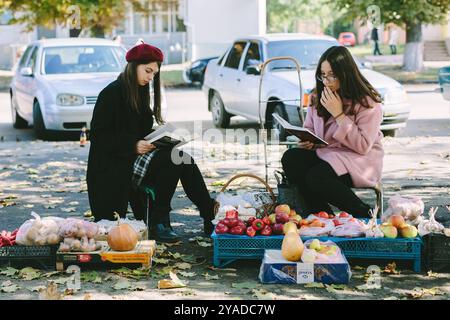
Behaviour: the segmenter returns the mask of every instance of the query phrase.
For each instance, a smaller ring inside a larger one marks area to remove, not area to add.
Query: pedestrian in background
[[[389,41],[389,45],[391,50],[391,54],[397,54],[397,45],[399,36],[399,32],[397,26],[393,25],[392,25],[390,29]]]
[[[374,43],[374,50],[373,54],[376,55],[382,55],[381,51],[380,51],[378,42],[379,40],[378,34],[378,30],[375,26],[372,30],[371,35],[371,39]]]

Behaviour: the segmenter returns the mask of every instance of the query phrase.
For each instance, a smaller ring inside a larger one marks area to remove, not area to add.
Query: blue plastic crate
[[[354,238],[332,237],[301,237],[304,242],[310,239],[318,238],[322,241],[330,240],[336,243],[341,249],[347,258],[385,259],[408,260],[414,260],[413,270],[420,273],[421,265],[422,238],[418,237],[412,239],[400,238],[393,239],[385,238]],[[263,259],[265,249],[280,249],[284,236],[280,235],[274,236],[257,236],[253,237],[224,234],[218,235],[214,232],[212,236],[214,247],[214,253],[213,262],[216,267],[222,267],[237,260],[248,259]]]

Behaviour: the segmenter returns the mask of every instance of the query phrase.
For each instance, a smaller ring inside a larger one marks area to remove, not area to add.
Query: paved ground
[[[263,285],[258,282],[259,261],[236,262],[223,271],[212,267],[213,250],[206,238],[192,238],[201,236],[201,221],[195,208],[185,196],[182,188],[178,188],[172,205],[174,209],[171,216],[175,230],[183,237],[183,243],[172,247],[160,247],[158,257],[168,259],[153,266],[150,275],[137,280],[105,272],[95,274],[83,272],[82,291],[67,295],[65,299],[178,299],[403,299],[415,297],[427,299],[447,299],[450,292],[449,274],[427,273],[426,268],[419,275],[407,270],[411,265],[398,263],[399,275],[389,269],[381,274],[382,288],[378,290],[363,290],[360,286],[365,283],[365,270],[369,263],[362,261],[351,261],[353,275],[350,284],[344,287],[313,288],[302,285]],[[15,130],[10,128],[10,118],[7,94],[0,93],[0,136],[4,137],[0,145],[0,198],[10,205],[0,209],[0,229],[14,229],[29,217],[29,213],[33,210],[44,216],[51,215],[81,217],[88,207],[85,179],[86,162],[89,147],[79,148],[77,141],[55,142],[36,141],[31,130]],[[385,202],[396,193],[417,195],[423,198],[427,210],[432,206],[450,204],[450,106],[429,86],[410,86],[408,90],[413,109],[408,126],[395,138],[384,138],[385,155],[383,175]],[[255,143],[245,146],[234,143],[225,144],[207,143],[203,145],[196,144],[189,146],[206,178],[207,185],[211,192],[219,191],[224,182],[237,173],[248,171],[264,177],[263,157],[255,158],[263,152]],[[191,120],[198,119],[203,120],[203,128],[211,128],[210,115],[206,110],[206,103],[201,91],[189,89],[167,91],[169,109],[168,120],[186,127],[192,127]],[[0,299],[36,299],[40,296],[36,291],[50,280],[58,281],[61,292],[69,275],[57,274],[28,281],[3,274],[0,278],[0,287],[11,287],[3,281],[10,281],[18,286],[10,293],[0,293]],[[167,290],[156,290],[158,279],[168,278],[168,270],[178,270],[179,278],[189,282],[186,288]],[[269,151],[269,160],[273,168],[278,166],[283,149],[272,146]],[[255,125],[242,119],[234,119],[233,128],[255,129]],[[390,261],[374,261],[382,270]],[[243,189],[253,181],[235,185],[234,189]],[[438,213],[445,221],[448,216],[443,209]],[[360,194],[367,200],[372,200],[372,194]],[[270,184],[275,187],[275,182],[271,174]]]

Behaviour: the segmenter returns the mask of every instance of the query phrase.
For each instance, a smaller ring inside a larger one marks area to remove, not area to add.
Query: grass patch
[[[374,65],[373,70],[384,74],[402,83],[407,83],[411,84],[418,83],[438,83],[438,78],[439,68],[424,68],[424,70],[420,72],[409,72],[402,70],[402,65]]]
[[[363,57],[369,55],[373,55],[373,44],[367,43],[369,44],[357,45],[354,47],[347,47],[352,54],[358,57]],[[383,55],[390,55],[391,51],[389,45],[385,44],[379,44],[380,50]],[[405,49],[405,45],[403,44],[398,44],[397,47],[397,54],[403,54]]]
[[[165,87],[172,87],[184,86],[188,85],[184,82],[182,74],[183,71],[179,70],[173,70],[169,71],[161,71],[161,78],[162,82]]]

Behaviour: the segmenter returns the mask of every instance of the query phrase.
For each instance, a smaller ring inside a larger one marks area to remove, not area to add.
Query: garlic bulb
[[[375,206],[374,210],[370,210],[370,212],[371,218],[365,227],[365,236],[368,238],[375,238],[384,237],[384,235],[377,223],[377,217],[379,209],[378,206]]]
[[[418,232],[420,236],[423,236],[430,233],[443,233],[444,229],[445,229],[444,226],[435,220],[435,215],[438,209],[438,207],[431,207],[429,211],[429,220],[424,220],[419,224],[418,228]]]

